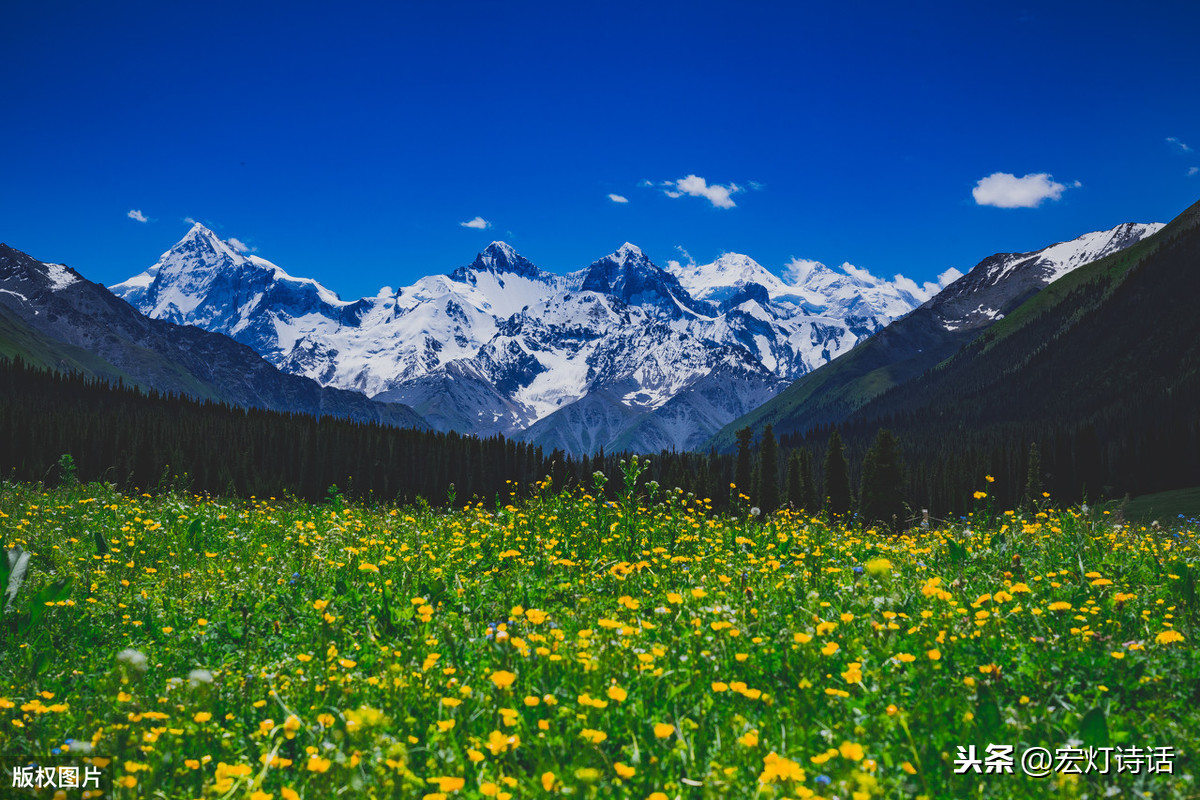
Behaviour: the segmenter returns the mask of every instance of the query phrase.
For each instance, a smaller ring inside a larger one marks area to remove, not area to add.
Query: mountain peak
[[[463,281],[474,284],[477,278],[471,273],[490,272],[497,275],[504,274],[511,274],[542,281],[545,277],[539,268],[522,256],[510,245],[502,241],[493,241],[484,250],[479,253],[470,265],[458,268],[448,274],[450,278],[457,281]]]
[[[626,242],[612,254],[608,257],[621,264],[625,264],[630,259],[649,262],[649,260],[642,250],[636,245]]]
[[[492,242],[484,249],[483,253],[496,254],[502,253],[510,257],[517,255],[515,249],[505,242],[497,240]]]

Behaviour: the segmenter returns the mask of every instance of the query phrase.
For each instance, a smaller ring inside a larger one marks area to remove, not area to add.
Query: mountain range
[[[220,334],[146,317],[108,291],[65,265],[44,262],[0,243],[0,355],[22,358],[27,363],[170,393],[246,407],[335,417],[407,427],[428,428],[420,417],[403,404],[374,402],[360,393],[323,386],[307,378],[281,372],[248,347]]]
[[[562,276],[543,271],[504,242],[493,242],[469,264],[395,290],[385,287],[374,296],[347,302],[313,280],[295,277],[257,255],[245,254],[199,223],[146,271],[110,289],[149,317],[223,333],[247,345],[284,371],[412,407],[436,429],[488,436],[497,433],[578,455],[615,447],[646,452],[695,449],[728,422],[761,405],[791,381],[827,363],[930,298],[942,285],[882,280],[847,264],[837,270],[809,261],[786,281],[744,255],[726,254],[709,264],[655,264],[636,246],[628,243],[580,270]]]

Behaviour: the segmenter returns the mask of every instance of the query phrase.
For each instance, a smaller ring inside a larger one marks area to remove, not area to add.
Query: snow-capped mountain
[[[224,333],[248,345],[285,371],[413,407],[436,428],[487,435],[502,433],[579,454],[614,445],[645,450],[694,447],[725,424],[926,301],[961,273],[950,269],[940,284],[920,286],[900,276],[889,282],[848,264],[836,269],[814,262],[795,262],[783,278],[741,254],[725,254],[711,264],[658,266],[630,242],[582,269],[562,276],[543,271],[503,242],[493,242],[468,265],[351,302],[311,280],[292,277],[270,261],[240,252],[198,223],[148,270],[111,289],[147,315]],[[1047,259],[1059,271],[1103,246],[1099,241]]]

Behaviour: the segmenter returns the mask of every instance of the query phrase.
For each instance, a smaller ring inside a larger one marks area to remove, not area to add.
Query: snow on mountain
[[[1079,267],[1121,250],[1157,232],[1164,226],[1160,223],[1125,223],[1108,230],[1088,233],[1069,241],[1055,244],[1037,251],[997,254],[983,261],[925,304],[933,311],[947,330],[968,330],[989,324],[1035,292]]]
[[[504,242],[492,242],[470,263],[445,274],[425,276],[411,285],[348,303],[313,280],[295,278],[265,259],[243,254],[199,223],[151,268],[111,289],[147,315],[225,333],[255,349],[282,370],[413,407],[439,429],[482,434],[522,435],[545,446],[584,452],[617,442],[631,448],[688,447],[795,379],[850,350],[857,343],[928,300],[941,284],[918,285],[900,276],[889,282],[848,263],[835,270],[819,263],[794,261],[783,278],[742,254],[727,253],[710,264],[660,267],[629,242],[583,269],[561,276],[542,271]],[[1121,240],[1116,233],[1106,242],[1099,238],[1043,257],[1056,270]],[[572,429],[595,422],[586,432]]]

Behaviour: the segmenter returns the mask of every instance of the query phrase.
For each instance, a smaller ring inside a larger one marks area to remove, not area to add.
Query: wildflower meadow
[[[115,798],[336,798],[743,798],[1192,797],[1200,737],[1197,576],[1200,544],[1191,525],[1145,526],[1086,509],[993,509],[983,480],[972,515],[896,533],[805,512],[713,513],[709,499],[641,482],[635,463],[626,465],[617,501],[602,499],[603,475],[590,487],[531,486],[520,502],[456,501],[449,510],[346,502],[336,495],[316,505],[290,499],[123,493],[108,485],[0,484],[0,525],[8,555],[0,643],[0,754],[7,758],[78,758],[107,772]],[[1059,762],[1041,777],[1023,772],[1019,756],[1030,747],[1113,759],[1106,771]],[[1016,769],[995,768],[995,746],[1012,748]]]

